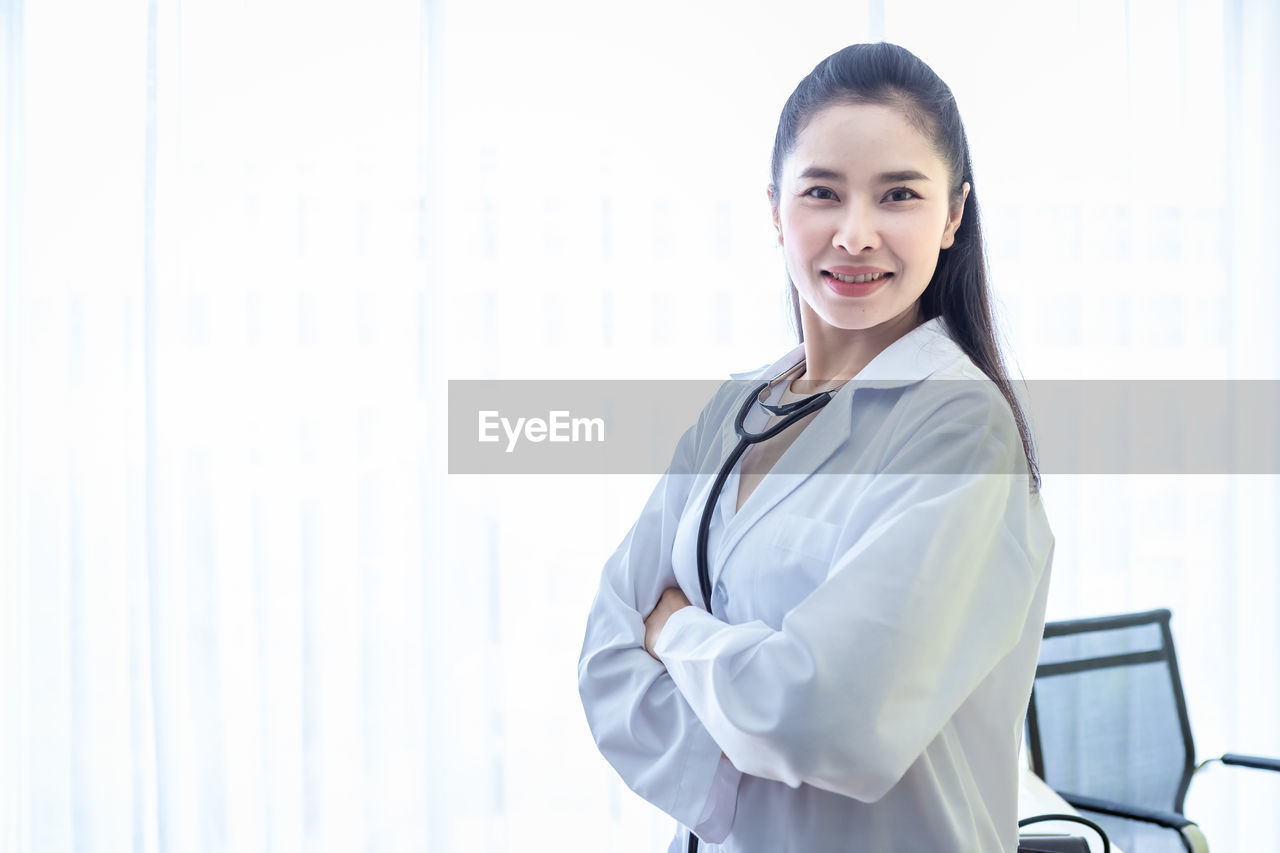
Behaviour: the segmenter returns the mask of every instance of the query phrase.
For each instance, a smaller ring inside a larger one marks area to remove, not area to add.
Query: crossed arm
[[[668,587],[662,594],[655,608],[645,619],[645,647],[649,654],[656,660],[661,661],[654,651],[654,646],[662,630],[670,616],[678,610],[693,605],[679,587]],[[722,751],[722,758],[726,757]]]

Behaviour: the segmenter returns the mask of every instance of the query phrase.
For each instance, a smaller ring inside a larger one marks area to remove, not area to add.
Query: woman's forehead
[[[811,117],[799,134],[787,163],[787,170],[795,179],[807,172],[837,173],[849,179],[878,177],[887,174],[913,171],[937,181],[946,169],[927,138],[910,123],[901,109],[877,104],[837,104],[822,109]]]

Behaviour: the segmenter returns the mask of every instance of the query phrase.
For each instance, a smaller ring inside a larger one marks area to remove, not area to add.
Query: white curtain
[[[790,344],[764,189],[775,121],[786,95],[819,58],[850,42],[883,38],[912,48],[953,86],[968,128],[1005,338],[1025,378],[1278,379],[1280,176],[1277,171],[1280,14],[1269,0],[982,2],[651,3],[628,15],[585,0],[339,4],[154,0],[105,5],[78,0],[0,0],[4,203],[0,241],[0,463],[0,850],[517,850],[598,847],[618,851],[664,850],[672,822],[628,791],[595,750],[578,703],[574,666],[601,564],[628,528],[655,477],[467,477],[447,475],[446,379],[716,378],[772,360]],[[1280,753],[1279,490],[1276,476],[1099,477],[1049,471],[1044,492],[1058,541],[1050,619],[1169,606],[1200,752]],[[1254,772],[1213,770],[1194,784],[1187,808],[1220,850],[1280,831],[1277,782]]]
[[[443,644],[430,617],[431,453],[441,436],[425,415],[428,395],[424,199],[424,15],[413,3],[355,7],[162,0],[121,4],[56,1],[6,5],[4,421],[4,769],[0,848],[7,850],[324,850],[445,848],[429,818],[431,785],[444,785],[448,766],[427,757],[447,736],[432,676]]]

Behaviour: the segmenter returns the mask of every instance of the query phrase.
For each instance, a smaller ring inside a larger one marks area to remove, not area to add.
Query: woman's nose
[[[865,250],[878,248],[879,241],[878,224],[873,212],[862,205],[850,205],[841,218],[833,236],[833,245],[855,255],[860,254]]]

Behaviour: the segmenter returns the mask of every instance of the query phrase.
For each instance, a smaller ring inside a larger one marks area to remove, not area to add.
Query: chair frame
[[[1155,624],[1160,625],[1161,649],[1038,665],[1035,680],[1046,677],[1144,663],[1164,662],[1169,670],[1184,747],[1183,766],[1174,804],[1176,813],[1182,813],[1187,792],[1196,768],[1194,743],[1170,627],[1171,612],[1166,608],[1136,613],[1045,623],[1044,638],[1051,638]],[[1044,779],[1044,763],[1033,684],[1027,719],[1030,734],[1029,747],[1032,771]]]
[[[1280,759],[1229,753],[1197,764],[1184,691],[1170,627],[1171,612],[1166,608],[1141,612],[1045,623],[1044,638],[1051,638],[1155,624],[1160,627],[1161,647],[1156,649],[1046,664],[1037,667],[1035,680],[1058,675],[1143,663],[1164,662],[1168,670],[1184,747],[1183,763],[1173,811],[1149,809],[1059,790],[1058,794],[1074,808],[1158,825],[1177,832],[1186,850],[1195,853],[1209,848],[1197,825],[1183,814],[1185,800],[1193,775],[1206,764],[1217,761],[1230,766],[1241,766],[1280,772]],[[1035,688],[1033,683],[1026,721],[1028,748],[1032,771],[1043,780],[1045,775]]]

